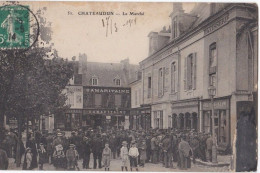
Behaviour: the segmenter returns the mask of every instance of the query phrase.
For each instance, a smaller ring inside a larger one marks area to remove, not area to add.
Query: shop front
[[[194,129],[195,131],[199,131],[199,103],[198,99],[194,99],[190,100],[185,100],[172,102],[172,113],[169,117],[169,126],[170,127],[181,130],[189,130]]]
[[[147,130],[151,128],[151,107],[149,106],[141,106],[143,107],[135,108],[131,109],[130,116],[130,129],[139,130]]]
[[[65,114],[57,115],[55,115],[55,127],[56,129],[69,130],[74,130],[80,128],[82,125],[82,109],[70,109],[66,111]]]
[[[129,129],[129,110],[124,110],[108,109],[100,108],[98,109],[85,109],[83,110],[82,123],[82,127],[85,128],[95,128],[102,127],[104,130],[112,128],[115,129]]]
[[[214,99],[213,105],[214,107],[214,124],[213,124],[216,136],[217,143],[220,148],[227,147],[230,145],[230,97],[226,97],[224,98],[218,98]],[[202,101],[202,127],[202,131],[206,133],[212,133],[212,107],[211,100],[206,100]]]

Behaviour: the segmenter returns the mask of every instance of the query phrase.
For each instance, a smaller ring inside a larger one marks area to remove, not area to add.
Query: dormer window
[[[119,78],[115,78],[114,80],[114,84],[117,86],[121,86],[121,80]]]
[[[94,75],[91,79],[91,85],[93,86],[97,86],[98,84],[98,78],[95,76]]]

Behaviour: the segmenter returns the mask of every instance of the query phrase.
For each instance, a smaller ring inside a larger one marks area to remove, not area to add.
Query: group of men
[[[186,169],[191,167],[191,158],[195,163],[195,159],[200,159],[203,161],[211,161],[211,155],[213,142],[210,134],[198,133],[194,130],[186,131],[181,131],[173,129],[164,130],[156,129],[152,129],[147,131],[141,130],[112,130],[103,131],[100,129],[90,129],[85,130],[79,129],[66,134],[59,129],[52,133],[47,133],[43,134],[39,132],[34,132],[34,137],[33,139],[36,146],[43,145],[46,151],[47,158],[47,162],[51,164],[55,162],[54,153],[57,147],[55,146],[61,146],[65,154],[73,145],[78,154],[78,158],[75,160],[83,159],[82,169],[91,169],[89,165],[91,152],[93,155],[93,169],[102,168],[102,152],[106,144],[109,144],[111,151],[112,159],[120,159],[120,150],[124,141],[126,141],[128,150],[133,140],[140,153],[137,160],[139,166],[144,166],[142,159],[145,158],[144,163],[151,163],[155,164],[162,163],[164,167],[173,169],[177,166],[181,169]],[[74,166],[77,166],[76,161]]]

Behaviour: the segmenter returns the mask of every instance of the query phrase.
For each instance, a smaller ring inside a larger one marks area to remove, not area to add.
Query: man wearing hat
[[[164,160],[164,166],[167,168],[172,167],[172,148],[171,144],[172,142],[169,134],[167,133],[163,140],[162,141],[163,159],[164,157],[163,162]]]
[[[159,144],[157,140],[157,135],[158,134],[154,133],[152,138],[151,141],[152,158],[152,163],[156,163],[154,164],[158,163],[159,151]]]
[[[83,169],[86,168],[84,169],[89,169],[89,165],[91,150],[91,142],[89,138],[87,137],[83,137],[82,147],[83,161]]]
[[[54,148],[55,147],[60,144],[63,145],[62,136],[63,136],[61,132],[59,132],[58,131],[57,136],[54,140],[53,143]]]
[[[92,144],[92,148],[94,160],[94,167],[92,168],[96,169],[97,167],[97,160],[98,162],[98,167],[101,168],[102,168],[101,162],[102,160],[103,143],[103,142],[100,134],[98,134],[100,133],[96,134],[96,136],[93,140]]]

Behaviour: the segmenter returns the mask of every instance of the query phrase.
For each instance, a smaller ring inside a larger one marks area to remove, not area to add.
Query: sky
[[[129,3],[111,2],[30,2],[33,10],[42,7],[48,7],[44,15],[47,21],[51,22],[52,32],[53,30],[52,41],[59,54],[61,57],[70,59],[74,56],[78,57],[79,53],[85,53],[87,56],[87,60],[93,62],[119,62],[124,59],[129,58],[131,64],[137,64],[148,56],[148,34],[152,31],[160,31],[165,26],[168,28],[170,24],[170,15],[173,7],[173,3],[161,3],[154,2],[144,3],[133,2]],[[109,23],[107,26],[106,19],[109,15],[78,15],[81,14],[86,14],[86,12],[113,12],[120,15],[110,15]],[[194,7],[195,3],[183,3],[183,8],[187,13]],[[129,15],[130,12],[141,12],[145,15]],[[127,21],[132,20],[131,26]],[[123,12],[129,14],[123,16]],[[111,31],[111,23],[112,25],[112,34]],[[104,21],[104,27],[102,21]],[[117,27],[117,33],[115,31]]]

